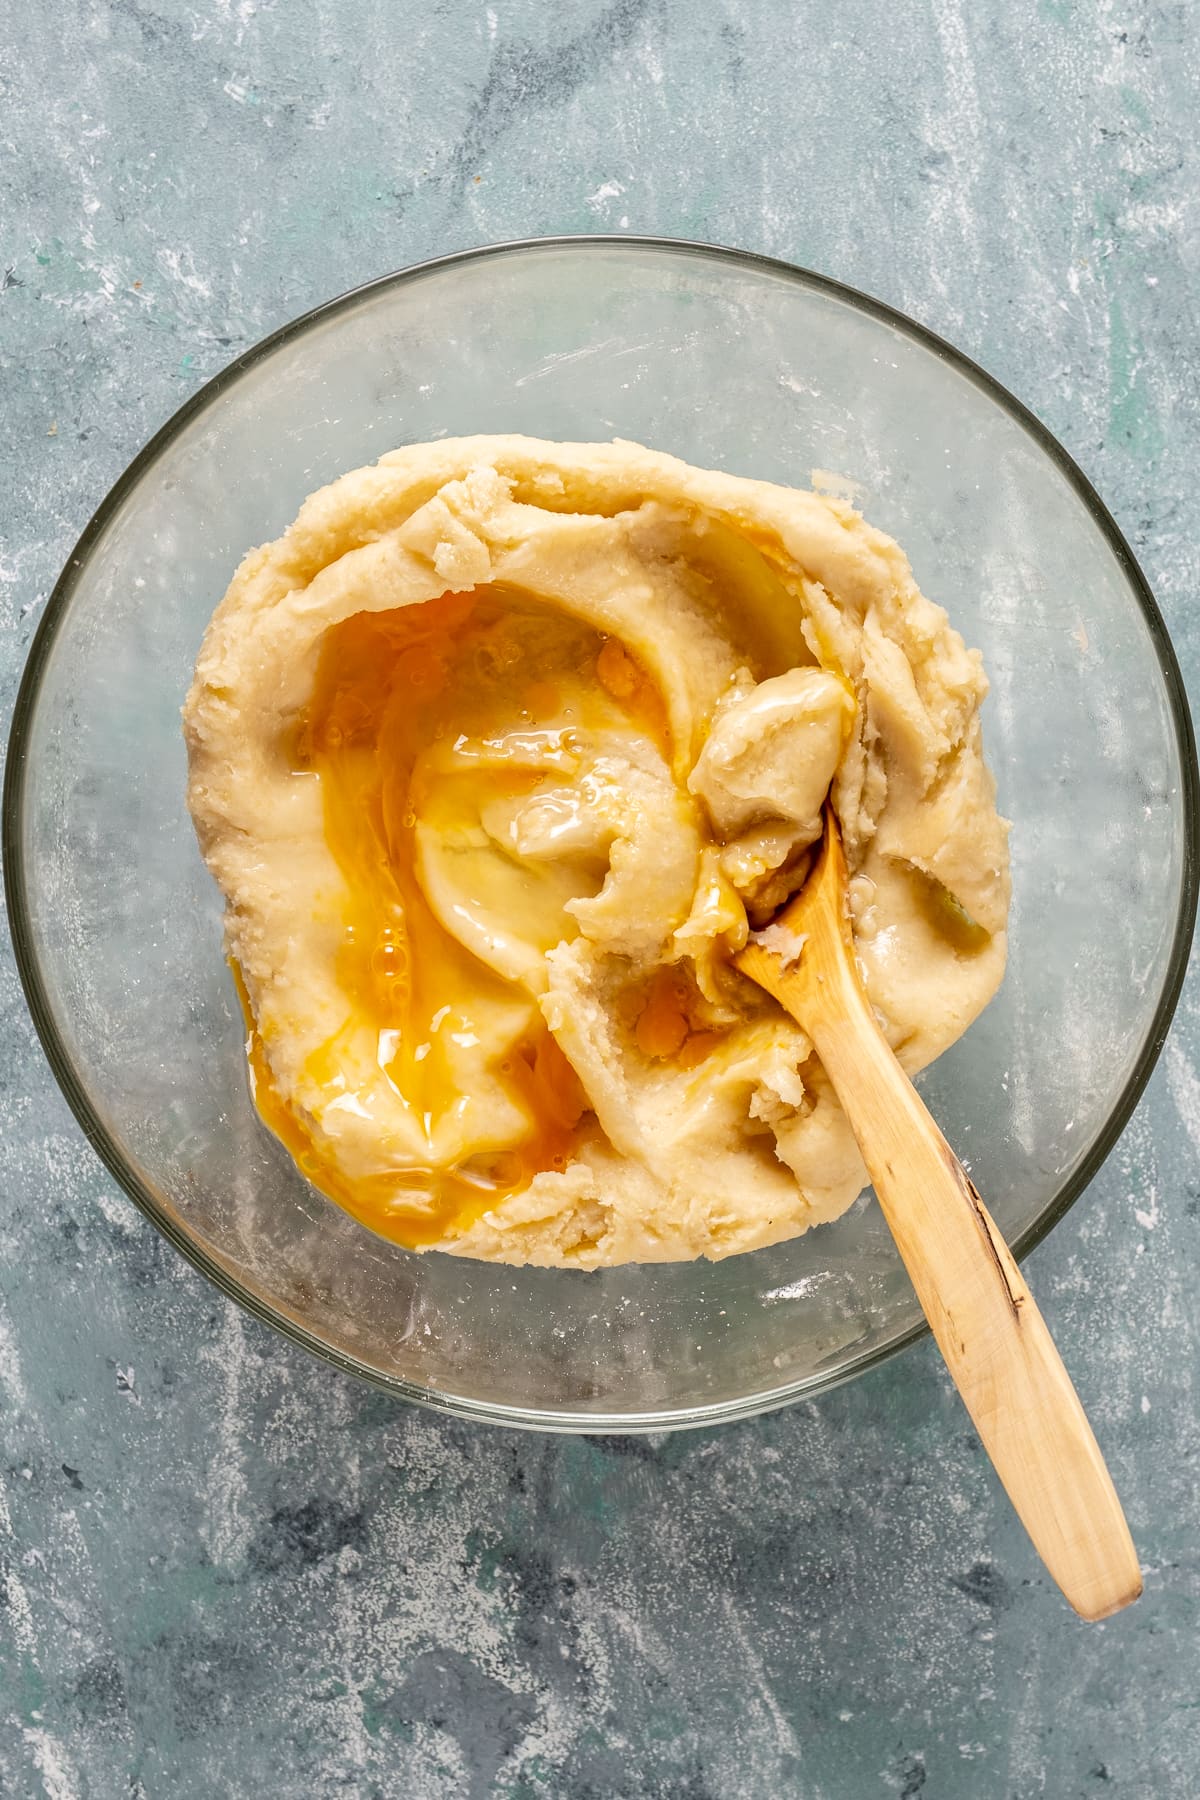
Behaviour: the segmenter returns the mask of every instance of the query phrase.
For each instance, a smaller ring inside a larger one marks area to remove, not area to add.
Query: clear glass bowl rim
[[[1137,1105],[1165,1041],[1185,978],[1200,892],[1200,785],[1194,731],[1178,660],[1157,602],[1122,531],[1079,465],[1029,408],[977,363],[929,328],[894,307],[840,281],[781,259],[698,240],[622,233],[528,237],[442,254],[375,278],[314,307],[258,341],[202,386],[145,444],[98,506],[82,532],[47,602],[29,650],[14,705],[4,782],[0,846],[12,944],[29,1012],[57,1083],[94,1151],[126,1194],[182,1255],[228,1297],[311,1353],[399,1398],[467,1419],[543,1431],[628,1433],[713,1425],[766,1413],[850,1380],[916,1342],[929,1331],[925,1323],[831,1372],[715,1404],[655,1413],[576,1413],[507,1406],[419,1386],[381,1372],[320,1339],[241,1284],[165,1213],[102,1122],[57,1028],[37,958],[22,847],[29,738],[50,651],[94,548],[119,506],[188,425],[266,355],[374,294],[437,270],[558,247],[587,254],[598,248],[638,249],[759,271],[842,301],[935,354],[1007,412],[1064,477],[1109,544],[1147,625],[1167,697],[1179,757],[1185,836],[1179,904],[1162,993],[1138,1059],[1089,1155],[1011,1246],[1021,1258],[1042,1240],[1099,1172]]]

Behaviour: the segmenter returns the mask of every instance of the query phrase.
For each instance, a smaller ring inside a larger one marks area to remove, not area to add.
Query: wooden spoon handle
[[[1084,1619],[1098,1620],[1133,1602],[1143,1589],[1138,1560],[1118,1497],[1072,1382],[1016,1263],[969,1179],[884,1039],[851,969],[842,979],[826,977],[830,991],[803,1021],[855,1132],[881,1205],[941,1352],[992,1461],[1036,1548],[1070,1604]]]

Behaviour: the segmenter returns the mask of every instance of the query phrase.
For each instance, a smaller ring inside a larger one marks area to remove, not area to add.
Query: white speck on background
[[[132,1235],[140,1226],[140,1221],[130,1202],[115,1188],[103,1183],[98,1186],[94,1197],[95,1203],[107,1222],[126,1236]]]
[[[646,42],[637,53],[637,58],[655,86],[662,86],[664,79],[664,69],[661,59],[652,43]]]
[[[0,1312],[0,1385],[9,1397],[14,1413],[20,1414],[28,1409],[29,1401],[10,1324],[6,1316]]]
[[[78,1800],[80,1791],[61,1745],[49,1732],[42,1728],[25,1727],[23,1734],[43,1783],[47,1800]]]
[[[201,278],[196,269],[193,253],[189,250],[182,251],[162,248],[156,252],[156,259],[165,274],[173,281],[182,285],[204,300],[212,300],[211,286]]]
[[[235,25],[234,43],[240,44],[244,37],[247,26],[257,12],[257,0],[237,0],[236,8],[230,0],[216,0],[217,12],[221,17],[231,20]]]
[[[1144,1230],[1151,1231],[1156,1229],[1161,1216],[1155,1184],[1150,1185],[1150,1203],[1148,1209],[1135,1208],[1135,1217],[1138,1223]]]
[[[587,197],[586,203],[595,213],[604,210],[607,202],[620,196],[625,190],[623,185],[616,181],[606,181]]]
[[[24,1587],[10,1559],[1,1579],[11,1623],[12,1635],[18,1649],[37,1663],[36,1636],[29,1599]],[[14,1534],[6,1490],[0,1477],[0,1539],[13,1540]]]
[[[207,1535],[214,1561],[225,1565],[240,1560],[249,1542],[249,1528],[243,1515],[247,1486],[242,1450],[243,1421],[241,1407],[242,1379],[248,1357],[242,1320],[237,1308],[228,1302],[218,1341],[202,1350],[200,1359],[214,1366],[220,1395],[220,1413],[217,1437],[219,1452],[211,1467],[209,1477],[209,1517]]]

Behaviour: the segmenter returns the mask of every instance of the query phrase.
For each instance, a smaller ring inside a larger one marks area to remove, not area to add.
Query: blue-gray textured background
[[[168,1250],[102,1173],[75,1128],[39,1054],[6,949],[0,972],[0,1792],[21,1797],[453,1797],[900,1800],[1188,1800],[1200,1791],[1195,1285],[1200,1277],[1200,1004],[1192,986],[1147,1097],[1104,1173],[1030,1266],[1108,1453],[1145,1563],[1145,1599],[1103,1628],[1078,1625],[1039,1571],[928,1345],[818,1403],[735,1429],[652,1441],[556,1440],[471,1430],[394,1404],[334,1375],[230,1308]],[[329,294],[430,253],[528,233],[627,229],[721,240],[793,259],[875,292],[952,338],[1031,404],[1089,471],[1138,551],[1194,680],[1199,536],[1200,20],[1190,3],[819,0],[112,0],[0,1],[0,704],[6,722],[23,658],[54,577],[88,515],[146,436],[239,349]]]

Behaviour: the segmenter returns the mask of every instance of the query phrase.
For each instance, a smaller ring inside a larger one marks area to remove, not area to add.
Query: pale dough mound
[[[1006,836],[980,746],[981,661],[918,589],[901,549],[840,500],[698,469],[631,443],[559,444],[515,437],[479,437],[406,447],[312,495],[283,538],[246,556],[208,629],[185,710],[191,808],[205,858],[227,898],[227,946],[242,974],[273,1084],[329,1166],[374,1195],[368,1221],[389,1236],[389,1194],[411,1210],[423,1171],[470,1171],[528,1140],[538,1123],[510,1077],[514,1047],[549,1027],[587,1096],[567,1157],[486,1206],[431,1215],[432,1247],[496,1261],[582,1267],[731,1255],[790,1237],[847,1209],[866,1181],[855,1143],[802,1031],[728,965],[728,955],[801,884],[827,791],[840,818],[851,876],[858,951],[871,998],[904,1067],[915,1072],[957,1039],[995,993],[1003,975],[1009,890]],[[354,894],[329,840],[322,777],[297,771],[290,746],[311,702],[326,634],[355,615],[386,613],[471,594],[486,621],[511,606],[510,655],[543,658],[555,681],[516,663],[488,720],[453,724],[421,752],[411,778],[412,879],[457,960],[450,1003],[418,1022],[428,1041],[404,1053],[436,1061],[454,1104],[424,1112],[385,1062],[377,1020],[359,1016],[339,959]],[[614,638],[625,654],[593,714],[567,703]],[[624,671],[650,687],[665,727],[658,737],[621,699]],[[688,1004],[658,1022],[665,969]]]

